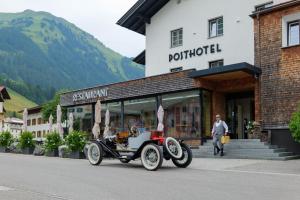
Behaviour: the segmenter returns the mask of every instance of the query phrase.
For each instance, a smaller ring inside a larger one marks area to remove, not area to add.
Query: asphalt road
[[[106,160],[99,166],[91,166],[87,160],[77,160],[54,158],[40,157],[0,153],[0,200],[42,200],[47,199],[56,200],[67,200],[72,199],[77,200],[156,200],[160,199],[173,200],[184,200],[188,199],[203,200],[252,200],[256,199],[267,200],[300,199],[300,160],[288,161],[231,160],[232,159],[194,159],[192,165],[186,169],[181,169],[175,168],[171,162],[164,161],[163,168],[155,172],[151,172],[144,170],[139,161],[128,164],[122,164],[116,160]]]

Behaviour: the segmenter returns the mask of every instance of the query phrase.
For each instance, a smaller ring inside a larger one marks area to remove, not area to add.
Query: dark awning
[[[203,78],[211,80],[228,80],[238,78],[243,78],[250,75],[253,76],[257,76],[261,74],[261,69],[250,64],[245,62],[241,63],[240,63],[218,67],[208,69],[193,71],[188,75],[192,78]]]
[[[145,50],[138,55],[138,56],[133,59],[133,60],[135,63],[145,65]]]
[[[146,23],[150,24],[151,22],[151,17],[157,13],[169,0],[140,0],[132,6],[129,11],[126,12],[122,18],[118,20],[117,24],[121,26],[129,29],[138,33],[145,35],[145,25]]]

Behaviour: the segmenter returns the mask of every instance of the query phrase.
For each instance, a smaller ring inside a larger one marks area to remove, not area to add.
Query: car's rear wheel
[[[154,144],[148,144],[142,149],[141,156],[141,161],[144,167],[145,168],[150,171],[154,171],[161,167],[163,160],[163,155],[162,151],[158,145]]]
[[[164,148],[170,156],[172,158],[176,159],[180,159],[182,156],[182,149],[179,143],[176,139],[171,137],[167,137],[164,142]]]
[[[88,152],[87,153],[89,162],[93,165],[98,165],[102,162],[103,156],[103,149],[98,143],[94,142],[92,143],[91,143],[88,149]]]
[[[175,165],[180,168],[185,168],[189,166],[192,161],[192,152],[191,150],[186,144],[182,143],[181,146],[183,153],[181,158],[180,159],[176,159],[172,158],[172,160],[174,164]]]

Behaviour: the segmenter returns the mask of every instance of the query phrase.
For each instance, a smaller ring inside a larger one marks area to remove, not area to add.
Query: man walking
[[[216,116],[216,121],[213,126],[212,133],[214,149],[214,155],[217,155],[221,150],[221,152],[220,156],[224,156],[223,145],[221,142],[221,139],[224,134],[227,135],[228,133],[228,127],[226,123],[225,122],[221,120],[221,116],[218,113]]]

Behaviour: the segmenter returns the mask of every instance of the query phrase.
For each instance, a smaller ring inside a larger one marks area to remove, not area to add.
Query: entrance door
[[[230,134],[231,133],[231,138],[242,139],[247,139],[248,137],[246,126],[249,121],[253,121],[254,119],[254,96],[253,92],[250,93],[240,93],[228,94],[227,97],[226,109],[227,111],[226,121],[228,125]]]

